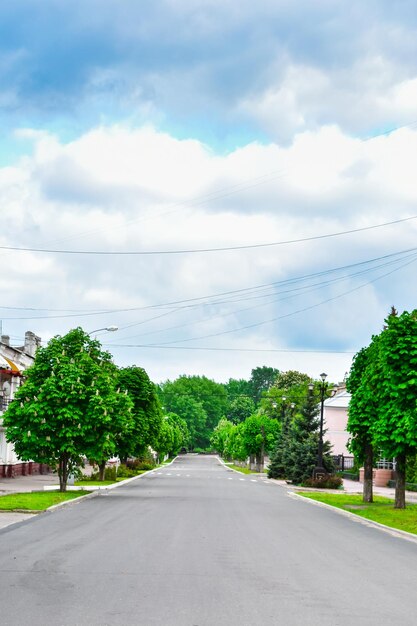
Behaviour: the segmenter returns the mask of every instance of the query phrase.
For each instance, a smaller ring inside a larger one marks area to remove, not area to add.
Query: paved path
[[[417,544],[395,537],[303,500],[290,497],[286,490],[261,477],[244,476],[227,469],[214,457],[188,456],[178,458],[173,464],[108,493],[36,517],[28,522],[0,530],[0,559],[2,570],[0,589],[0,622],[2,626],[250,626],[254,624],[270,624],[276,626],[382,626],[395,624],[416,625]]]

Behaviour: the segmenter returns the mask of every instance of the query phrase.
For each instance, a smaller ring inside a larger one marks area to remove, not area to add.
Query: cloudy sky
[[[352,355],[379,331],[392,304],[400,310],[416,308],[417,218],[417,14],[414,1],[387,1],[275,0],[71,0],[3,0],[0,9],[0,255],[2,262],[0,281],[2,330],[17,346],[28,329],[45,339],[79,325],[89,331],[117,324],[117,333],[97,333],[119,365],[143,365],[155,382],[183,374],[205,374],[217,380],[250,376],[251,368],[266,364],[282,370],[298,369],[316,377],[325,370],[332,380],[341,379],[350,366]]]

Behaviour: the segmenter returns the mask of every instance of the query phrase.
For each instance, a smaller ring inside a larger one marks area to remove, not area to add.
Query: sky
[[[4,0],[0,7],[0,280],[2,332],[20,346],[26,329],[34,331],[44,342],[79,325],[100,339],[119,365],[143,366],[155,382],[198,373],[219,381],[250,377],[251,369],[266,364],[282,371],[297,369],[317,378],[323,370],[336,383],[348,372],[353,355],[380,331],[392,305],[400,311],[416,309],[417,219],[417,15],[414,2],[303,0],[192,0],[71,0]],[[98,331],[116,325],[118,332]]]

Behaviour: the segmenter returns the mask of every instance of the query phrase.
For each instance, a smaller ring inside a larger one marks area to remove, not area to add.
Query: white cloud
[[[54,136],[24,131],[35,144],[34,156],[26,156],[13,168],[0,168],[0,200],[7,227],[1,229],[0,245],[95,250],[162,250],[235,246],[302,238],[366,226],[412,215],[417,194],[412,157],[417,148],[417,132],[407,128],[365,143],[346,136],[335,126],[299,133],[289,147],[253,143],[221,157],[196,140],[179,140],[148,126],[137,128],[117,126],[97,128],[66,144]],[[316,289],[327,277],[317,277],[299,292],[290,291],[300,283],[270,290],[266,298],[264,290],[225,296],[203,307],[162,304],[263,285],[357,262],[414,246],[416,225],[412,222],[348,236],[282,246],[192,255],[116,257],[2,252],[3,269],[0,281],[4,302],[11,306],[57,309],[49,315],[60,316],[71,308],[74,317],[51,317],[47,320],[12,320],[30,313],[3,310],[3,332],[16,336],[31,328],[46,338],[80,323],[88,330],[111,324],[120,326],[118,334],[108,338],[108,344],[157,344],[201,337],[178,345],[262,349],[356,350],[369,340],[371,332],[377,332],[390,305],[413,309],[416,297],[413,265],[360,289],[356,288],[397,267],[391,266]],[[330,378],[340,378],[349,365],[350,355],[298,353],[214,352],[149,348],[114,348],[117,362],[142,364],[156,380],[185,373],[204,373],[219,379],[249,375],[251,368],[264,363],[284,369],[329,370]],[[134,307],[142,310],[77,317],[75,311],[116,310]],[[247,326],[247,331],[216,334]]]

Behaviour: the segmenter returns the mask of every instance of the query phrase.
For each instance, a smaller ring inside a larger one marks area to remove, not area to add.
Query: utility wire
[[[5,246],[0,246],[0,250],[6,250],[20,252],[27,252],[51,254],[81,255],[98,256],[136,256],[169,255],[207,253],[253,249],[266,248],[305,242],[347,235],[362,232],[406,222],[416,219],[417,215],[409,217],[369,226],[331,233],[287,240],[264,243],[208,248],[202,248],[175,250],[132,251],[117,251],[77,250],[69,250],[27,247]]]

